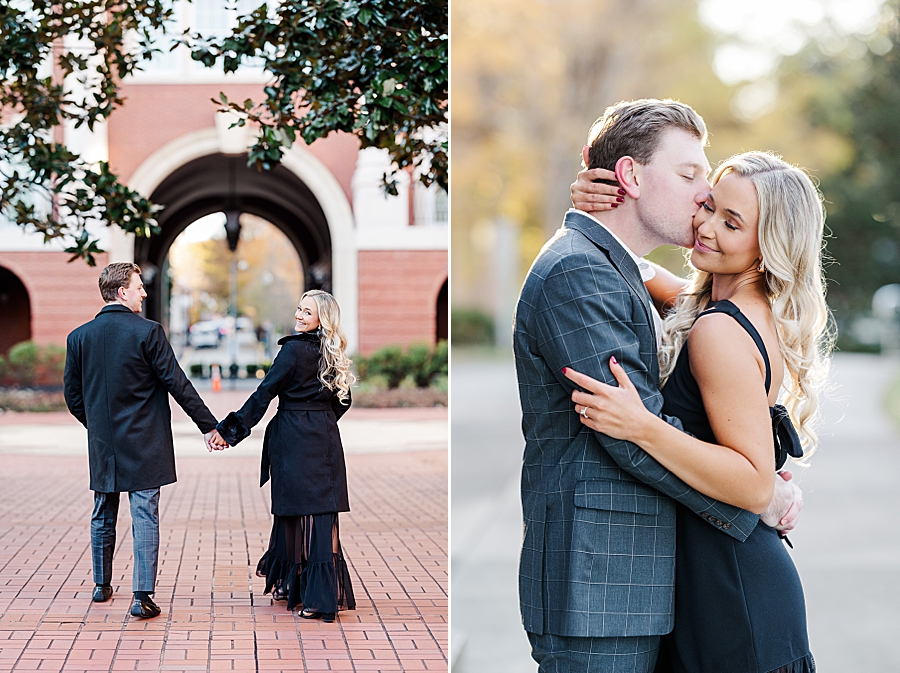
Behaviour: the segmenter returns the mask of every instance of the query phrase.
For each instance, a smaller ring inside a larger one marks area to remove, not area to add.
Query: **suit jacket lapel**
[[[639,269],[629,254],[624,248],[604,227],[599,225],[591,218],[579,212],[568,212],[564,222],[566,228],[574,229],[582,233],[598,247],[606,251],[611,262],[623,277],[629,286],[639,299],[644,310],[649,325],[654,347],[656,343],[655,324],[651,311],[655,310],[652,306],[651,299],[640,275]]]

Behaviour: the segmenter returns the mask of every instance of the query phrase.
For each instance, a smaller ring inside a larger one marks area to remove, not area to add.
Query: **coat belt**
[[[291,411],[327,411],[332,408],[330,402],[310,401],[305,402],[301,401],[292,401],[290,402],[283,402],[279,403],[278,410]]]

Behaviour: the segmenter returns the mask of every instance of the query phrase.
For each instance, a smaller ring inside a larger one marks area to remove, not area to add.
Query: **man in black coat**
[[[94,587],[93,600],[101,603],[111,598],[112,563],[120,492],[128,492],[133,523],[134,556],[132,616],[155,617],[161,612],[151,597],[155,589],[159,543],[159,517],[158,506],[160,487],[176,481],[169,392],[202,432],[210,448],[225,448],[215,429],[217,422],[181,369],[161,325],[139,316],[145,296],[139,267],[132,263],[108,264],[99,278],[100,293],[107,304],[93,320],[77,328],[68,337],[64,380],[66,402],[71,413],[87,428],[91,489],[95,492],[91,529]]]

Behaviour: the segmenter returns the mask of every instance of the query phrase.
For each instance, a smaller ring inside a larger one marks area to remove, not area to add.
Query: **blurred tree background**
[[[237,249],[237,314],[250,318],[256,327],[267,323],[277,335],[292,334],[297,303],[304,286],[304,273],[301,262],[290,239],[274,225],[255,215],[242,213],[240,243]],[[175,292],[191,296],[189,323],[226,315],[229,307],[230,287],[229,266],[221,261],[231,256],[225,237],[224,213],[215,213],[192,225],[175,240],[168,255],[168,270]]]
[[[735,153],[753,149],[771,150],[808,169],[820,182],[827,208],[829,303],[834,309],[843,349],[867,348],[875,339],[868,327],[873,292],[884,284],[900,282],[900,0],[760,0],[752,4],[718,0],[458,0],[452,4],[453,88],[452,292],[455,335],[458,325],[468,334],[490,334],[491,330],[476,329],[477,317],[492,316],[497,345],[508,346],[514,300],[532,259],[562,220],[589,127],[608,105],[627,98],[672,97],[692,105],[706,120],[711,134],[707,154],[713,166]],[[651,257],[678,272],[684,270],[681,251],[661,248]]]

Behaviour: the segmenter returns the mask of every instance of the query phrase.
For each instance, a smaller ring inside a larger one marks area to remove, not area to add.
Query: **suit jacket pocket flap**
[[[651,487],[641,483],[622,481],[598,480],[585,480],[576,482],[575,498],[574,503],[577,507],[611,511],[617,511],[641,514],[656,515],[660,514],[661,494]]]

